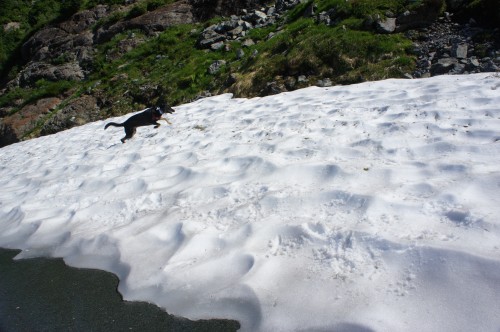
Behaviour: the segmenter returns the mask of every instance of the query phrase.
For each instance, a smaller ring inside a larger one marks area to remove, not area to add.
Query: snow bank
[[[148,300],[172,313],[193,319],[208,318],[228,318],[240,320],[243,331],[351,331],[498,331],[500,324],[500,77],[492,73],[463,76],[443,76],[420,80],[391,80],[328,88],[314,87],[264,98],[236,99],[227,94],[176,107],[176,113],[169,117],[174,126],[142,127],[131,141],[121,145],[122,128],[103,130],[104,122],[98,122],[0,149],[0,246],[23,249],[18,258],[37,256],[63,257],[69,265],[104,269],[116,273],[120,279],[119,290],[127,300]]]

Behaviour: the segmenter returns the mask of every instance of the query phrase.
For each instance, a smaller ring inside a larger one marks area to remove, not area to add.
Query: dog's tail
[[[117,123],[111,122],[107,124],[106,124],[104,128],[105,129],[106,129],[110,126],[121,127],[123,127],[123,123]]]

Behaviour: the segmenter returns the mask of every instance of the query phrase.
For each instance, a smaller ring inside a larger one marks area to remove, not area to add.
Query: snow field
[[[45,255],[64,258],[69,265],[104,269],[116,273],[120,279],[119,289],[125,299],[150,301],[172,313],[193,319],[228,318],[240,320],[243,331],[369,330],[378,331],[497,331],[500,326],[500,144],[500,77],[492,73],[462,76],[442,76],[420,80],[390,80],[327,88],[314,87],[262,98],[236,99],[229,94],[208,98],[176,107],[176,113],[168,117],[174,126],[142,127],[133,139],[121,145],[122,128],[103,129],[105,122],[98,122],[0,149],[0,246],[23,249],[20,258]]]

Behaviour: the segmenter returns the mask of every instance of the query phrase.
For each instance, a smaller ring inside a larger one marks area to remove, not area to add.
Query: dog
[[[121,140],[122,144],[128,139],[132,138],[136,132],[137,127],[145,126],[154,125],[154,128],[158,128],[161,125],[156,121],[163,120],[167,122],[167,123],[171,125],[171,122],[164,118],[162,118],[162,114],[168,113],[170,114],[176,111],[168,105],[168,104],[164,102],[160,102],[157,106],[148,108],[142,112],[134,115],[129,118],[123,123],[119,123],[111,122],[105,125],[104,129],[106,129],[110,126],[120,127],[124,127],[125,132],[125,136]]]

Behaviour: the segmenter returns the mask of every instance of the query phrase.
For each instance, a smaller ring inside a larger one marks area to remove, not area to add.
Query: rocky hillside
[[[441,0],[316,0],[312,1],[286,0],[267,1],[261,0],[180,0],[69,2],[73,7],[59,8],[57,14],[50,16],[46,6],[36,11],[45,15],[34,15],[33,8],[47,0],[37,0],[28,13],[13,12],[1,20],[4,32],[0,52],[1,85],[0,89],[0,147],[21,140],[57,132],[74,126],[139,109],[156,100],[162,92],[173,105],[202,97],[229,91],[238,96],[262,96],[314,85],[325,86],[396,77],[418,78],[435,75],[480,72],[498,72],[500,64],[500,15],[495,1]],[[51,18],[44,24],[43,17]]]

